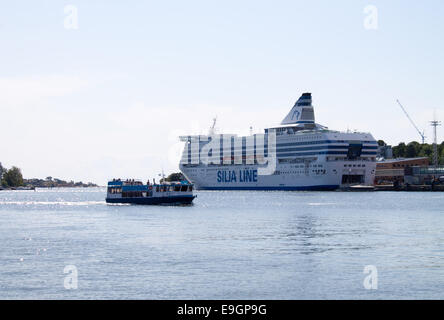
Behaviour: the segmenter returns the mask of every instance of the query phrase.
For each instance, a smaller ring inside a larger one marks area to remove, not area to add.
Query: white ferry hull
[[[307,190],[334,190],[347,187],[350,183],[343,183],[343,175],[358,175],[363,176],[363,180],[356,184],[372,186],[375,174],[376,162],[367,162],[357,167],[356,162],[343,162],[329,164],[323,163],[323,170],[313,169],[304,170],[306,169],[295,168],[291,165],[277,165],[276,171],[280,174],[268,175],[257,175],[257,166],[225,166],[215,167],[213,166],[188,168],[181,166],[181,170],[189,180],[193,182],[197,190],[284,190],[288,191]],[[245,180],[245,172],[249,172],[254,178]]]

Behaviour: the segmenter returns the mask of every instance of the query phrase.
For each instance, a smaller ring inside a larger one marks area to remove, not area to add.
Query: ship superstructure
[[[354,185],[373,185],[376,165],[377,142],[370,133],[333,131],[315,122],[311,93],[304,93],[298,100],[280,125],[266,129],[264,134],[254,134],[240,137],[232,134],[218,134],[183,136],[179,138],[186,143],[180,163],[180,169],[188,179],[194,183],[197,189],[204,190],[333,190]]]

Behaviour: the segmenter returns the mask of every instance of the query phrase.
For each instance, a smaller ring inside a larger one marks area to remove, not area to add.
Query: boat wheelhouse
[[[156,184],[150,184],[149,181],[144,185],[141,181],[114,179],[108,183],[106,202],[109,203],[137,204],[149,205],[170,204],[191,204],[196,196],[193,193],[193,184],[191,184],[186,181],[166,183]]]

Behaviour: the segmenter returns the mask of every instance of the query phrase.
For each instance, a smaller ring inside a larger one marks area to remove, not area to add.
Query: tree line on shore
[[[422,144],[413,140],[412,142],[406,144],[406,143],[402,142],[397,145],[392,147],[393,153],[393,158],[406,158],[425,157],[429,158],[430,163],[433,163],[433,144]],[[444,140],[442,143],[437,145],[438,155],[438,164],[444,164]],[[386,146],[387,144],[382,140],[378,141],[379,146]]]
[[[70,181],[69,182],[59,179],[50,177],[50,176],[45,179],[39,179],[35,178],[31,179],[24,179],[20,168],[14,166],[9,169],[3,167],[0,162],[0,187],[5,188],[14,188],[25,187],[34,188],[38,187],[42,188],[55,187],[93,187],[97,186],[96,184]]]
[[[176,172],[178,173],[172,173],[165,178],[160,180],[160,183],[169,182],[174,182],[187,181],[186,177],[180,172]]]

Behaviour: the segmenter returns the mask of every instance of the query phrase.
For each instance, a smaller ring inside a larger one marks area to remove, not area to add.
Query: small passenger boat
[[[149,180],[145,186],[141,181],[114,179],[108,183],[106,202],[111,203],[137,204],[148,205],[173,204],[191,204],[196,196],[193,193],[193,184],[191,184],[186,181],[166,183],[156,184],[150,184]]]

